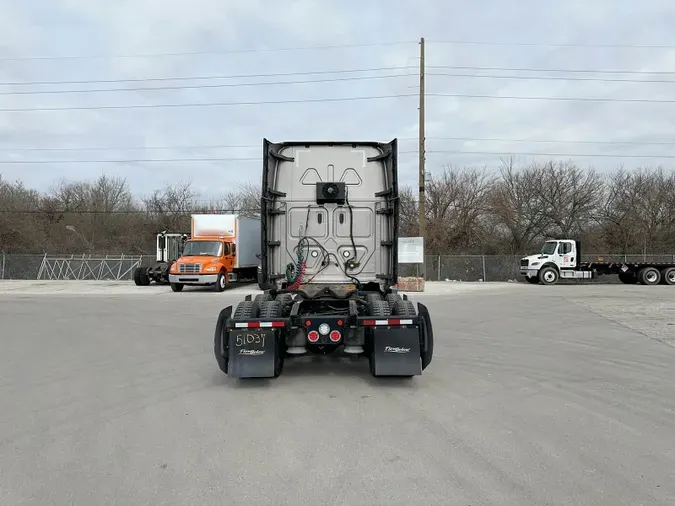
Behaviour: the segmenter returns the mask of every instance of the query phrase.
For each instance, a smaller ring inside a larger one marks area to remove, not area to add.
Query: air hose
[[[289,284],[286,290],[292,291],[296,290],[302,282],[306,268],[306,260],[303,254],[301,243],[300,242],[298,249],[298,256],[295,264],[289,263],[286,267],[286,279]]]

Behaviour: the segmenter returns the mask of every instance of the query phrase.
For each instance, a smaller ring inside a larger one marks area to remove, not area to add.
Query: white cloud
[[[675,72],[675,50],[668,49],[439,44],[439,40],[468,40],[589,44],[675,44],[672,28],[675,17],[670,2],[644,1],[638,9],[631,3],[566,1],[553,4],[524,0],[515,4],[494,0],[476,2],[428,0],[415,4],[401,0],[372,2],[295,0],[286,2],[213,0],[186,2],[174,0],[64,0],[49,3],[0,1],[0,58],[34,55],[123,55],[143,53],[195,53],[232,49],[291,47],[427,39],[427,66],[472,66],[528,68],[625,69]],[[3,112],[0,116],[0,159],[69,160],[192,157],[234,158],[259,156],[263,136],[273,139],[361,138],[386,140],[400,137],[401,182],[414,183],[417,176],[417,78],[408,76],[383,79],[157,91],[0,96],[0,108],[67,107],[143,104],[280,101],[359,96],[414,95],[383,100],[204,107],[83,110],[39,112]],[[675,104],[523,100],[428,96],[427,101],[427,165],[432,172],[444,164],[463,165],[498,164],[501,153],[519,152],[665,155],[660,159],[577,157],[578,162],[609,170],[623,162],[627,166],[649,163],[672,166],[673,146],[543,143],[443,140],[439,137],[503,138],[578,141],[669,141],[675,133],[671,118]],[[4,82],[59,80],[106,80],[176,76],[256,74],[417,65],[419,46],[415,42],[399,45],[278,52],[270,51],[152,57],[0,61],[0,79]],[[0,164],[2,175],[44,189],[57,177],[94,177],[103,171],[127,176],[138,193],[146,193],[163,182],[191,178],[197,186],[217,192],[241,181],[256,180],[260,167],[256,161],[119,164]],[[427,69],[428,93],[474,95],[675,99],[675,84],[586,81],[528,80],[441,76],[432,74],[476,74],[476,69]],[[0,86],[0,92],[22,91],[231,83],[244,81],[212,80],[39,86]],[[28,147],[116,147],[175,146],[167,150],[129,150],[54,152],[11,152]],[[183,150],[185,145],[245,145],[249,148]],[[317,76],[251,78],[245,82],[321,79]],[[438,151],[496,152],[500,155],[455,155]],[[483,71],[487,74],[515,75],[523,72]],[[642,77],[607,74],[607,78]],[[675,80],[675,75],[652,76]]]

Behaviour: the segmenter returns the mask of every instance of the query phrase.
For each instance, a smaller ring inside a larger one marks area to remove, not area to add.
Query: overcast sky
[[[622,1],[440,0],[397,1],[227,0],[0,0],[0,172],[4,179],[18,179],[42,191],[59,178],[94,178],[103,173],[125,176],[138,196],[170,182],[191,180],[204,197],[216,196],[236,182],[259,181],[261,140],[363,139],[400,140],[402,183],[415,183],[417,164],[417,140],[419,36],[427,39],[427,170],[433,173],[444,166],[498,165],[501,157],[515,152],[522,163],[533,160],[532,153],[546,153],[538,159],[573,157],[580,164],[608,171],[619,165],[673,165],[675,154],[675,83],[675,61],[675,3],[665,0]],[[494,97],[555,97],[612,99],[602,101],[489,98]],[[207,158],[219,161],[133,162],[129,160]],[[359,47],[271,50],[345,44],[365,44]],[[62,91],[133,88],[134,91],[55,93]],[[347,101],[320,101],[348,97],[390,97]],[[631,73],[563,72],[559,70],[627,71]],[[185,104],[234,103],[239,105],[189,106]],[[123,163],[94,163],[90,160],[128,160]],[[147,91],[138,88],[193,87]],[[178,107],[144,107],[167,103]],[[644,158],[606,155],[650,155]],[[622,45],[634,47],[601,47],[597,45]],[[7,163],[30,160],[44,163]]]

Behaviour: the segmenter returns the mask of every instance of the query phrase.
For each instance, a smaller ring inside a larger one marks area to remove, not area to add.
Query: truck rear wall
[[[361,283],[372,282],[386,285],[395,283],[397,276],[396,266],[398,223],[398,198],[396,155],[397,143],[355,142],[286,142],[273,144],[264,140],[263,194],[263,228],[265,232],[262,268],[264,279],[283,277],[287,264],[298,261],[294,249],[305,235],[311,239],[306,256],[306,278],[317,284],[328,283],[352,283],[356,277]],[[321,204],[317,202],[317,183],[321,182],[340,182],[346,185],[347,201],[343,206],[333,203]],[[353,256],[354,248],[360,266],[345,273],[345,259]],[[330,263],[326,266],[322,262],[326,254],[330,255]]]
[[[235,239],[236,249],[235,268],[240,268],[257,267],[260,262],[259,256],[261,249],[261,224],[259,219],[249,218],[238,216],[236,226],[237,235]]]

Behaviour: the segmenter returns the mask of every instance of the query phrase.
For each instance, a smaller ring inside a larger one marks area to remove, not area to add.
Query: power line
[[[632,98],[593,97],[555,97],[533,96],[519,96],[476,94],[456,94],[434,93],[430,93],[426,96],[440,97],[461,98],[507,99],[514,100],[537,100],[560,101],[604,102],[644,103],[675,103],[675,99],[654,99]]]
[[[48,151],[63,152],[92,151],[113,151],[164,150],[199,150],[222,149],[255,149],[260,148],[262,144],[240,144],[236,145],[186,145],[164,146],[102,146],[80,147],[38,147],[14,148],[0,147],[0,152],[44,152]],[[675,142],[657,141],[611,141],[593,140],[529,139],[471,137],[425,136],[426,140],[441,140],[471,142],[541,143],[566,144],[626,145],[657,145],[668,146],[675,145]],[[416,137],[398,137],[399,141],[419,140]],[[399,151],[400,154],[407,153],[416,153],[416,151]],[[5,163],[13,163],[9,161]]]
[[[398,78],[403,77],[416,76],[416,74],[400,74],[380,76],[361,76],[323,79],[267,82],[241,83],[196,84],[190,85],[181,85],[150,87],[122,88],[89,89],[77,90],[68,90],[20,91],[0,92],[0,95],[25,95],[48,94],[66,94],[89,93],[112,92],[128,92],[151,91],[173,90],[196,89],[213,89],[218,88],[281,85],[289,85],[319,83],[347,81],[355,81]]]
[[[502,156],[537,156],[560,157],[597,157],[620,158],[642,158],[665,159],[675,159],[675,155],[642,155],[620,154],[598,153],[591,154],[589,153],[566,153],[534,152],[502,152],[480,151],[467,151],[459,150],[455,151],[449,150],[432,150],[425,153],[432,153],[462,155],[479,155]]]
[[[24,61],[47,60],[72,60],[95,59],[169,57],[182,56],[216,55],[231,54],[260,53],[303,51],[332,49],[355,48],[416,44],[418,41],[391,41],[383,42],[324,45],[305,46],[270,48],[218,49],[220,50],[153,53],[118,54],[108,55],[68,55],[46,56],[4,57],[0,58],[0,61]]]
[[[115,215],[160,214],[169,215],[174,214],[183,215],[188,215],[195,212],[195,209],[182,211],[160,210],[146,209],[148,210],[62,210],[40,209],[21,210],[13,209],[0,209],[0,214],[75,214],[98,215]],[[220,213],[258,212],[261,210],[255,209],[236,210],[230,209],[213,209],[206,206],[194,206],[197,207],[206,207],[209,212]]]
[[[539,143],[578,144],[622,145],[675,145],[675,142],[634,141],[603,141],[581,140],[560,140],[524,139],[492,138],[462,137],[427,137],[427,139],[461,141],[465,141],[472,142],[476,141],[499,142],[516,142]]]
[[[312,99],[278,100],[266,101],[224,102],[196,103],[143,104],[117,105],[90,106],[50,107],[24,108],[1,108],[0,112],[36,112],[59,111],[88,110],[126,109],[170,108],[195,107],[247,106],[250,105],[268,105],[287,104],[352,101],[373,100],[407,97],[415,97],[418,95],[413,93],[399,94],[373,96],[351,97],[331,97]]]
[[[14,86],[33,85],[101,84],[166,81],[203,80],[232,79],[243,79],[277,77],[306,76],[313,75],[340,74],[387,71],[396,71],[416,69],[419,67],[413,65],[405,66],[377,67],[370,68],[309,71],[285,72],[254,74],[238,74],[216,75],[160,77],[115,79],[101,80],[72,80],[50,81],[28,81],[0,82],[0,85]]]
[[[50,148],[40,147],[18,148],[10,148],[0,147],[0,151],[21,152],[66,151],[68,152],[77,151],[122,151],[145,150],[191,150],[214,149],[253,149],[255,148],[262,149],[262,143],[258,144],[236,145],[187,145],[165,146],[104,146],[82,147],[56,147]],[[398,141],[413,140],[417,140],[417,137],[398,137]]]
[[[675,71],[657,71],[635,70],[599,69],[546,69],[526,67],[497,67],[475,66],[437,65],[435,66],[427,66],[427,69],[442,69],[465,70],[498,71],[538,72],[555,72],[578,73],[614,74],[633,74],[642,75],[646,74],[665,75],[675,75]]]
[[[0,164],[61,164],[102,163],[148,163],[183,162],[210,162],[233,161],[257,161],[262,163],[262,158],[258,157],[220,157],[198,158],[175,158],[143,158],[121,159],[95,159],[57,160],[0,160]],[[412,151],[399,151],[398,154],[409,154],[413,153],[418,154],[417,150]]]
[[[19,108],[1,108],[0,112],[37,112],[60,111],[89,110],[136,109],[171,108],[194,107],[211,107],[234,106],[290,104],[371,100],[375,100],[408,97],[415,97],[419,95],[412,93],[397,94],[373,96],[351,97],[329,97],[313,99],[280,100],[264,101],[224,102],[194,103],[146,104],[114,105],[53,107]],[[474,94],[427,93],[426,97],[469,98],[528,100],[571,101],[617,102],[630,103],[675,103],[673,99],[618,98],[604,97],[556,97],[534,96],[518,96]]]
[[[675,80],[641,79],[626,79],[612,78],[590,77],[571,76],[567,77],[563,76],[528,76],[506,75],[491,75],[448,73],[427,73],[426,75],[436,76],[459,77],[477,78],[500,79],[529,80],[550,80],[573,81],[588,81],[611,82],[644,83],[658,83],[675,84]]]
[[[473,45],[504,46],[520,46],[543,47],[569,47],[592,48],[624,48],[647,49],[670,49],[675,48],[675,45],[659,44],[624,44],[568,43],[529,42],[486,41],[472,40],[426,40],[433,44]]]
[[[0,160],[0,164],[56,164],[63,163],[68,164],[91,163],[126,163],[177,162],[209,162],[232,161],[261,161],[261,157],[243,157],[239,158],[233,157],[214,157],[212,158],[166,158],[162,159],[154,158],[118,159],[114,160],[106,159],[91,160],[93,159],[81,160]]]

